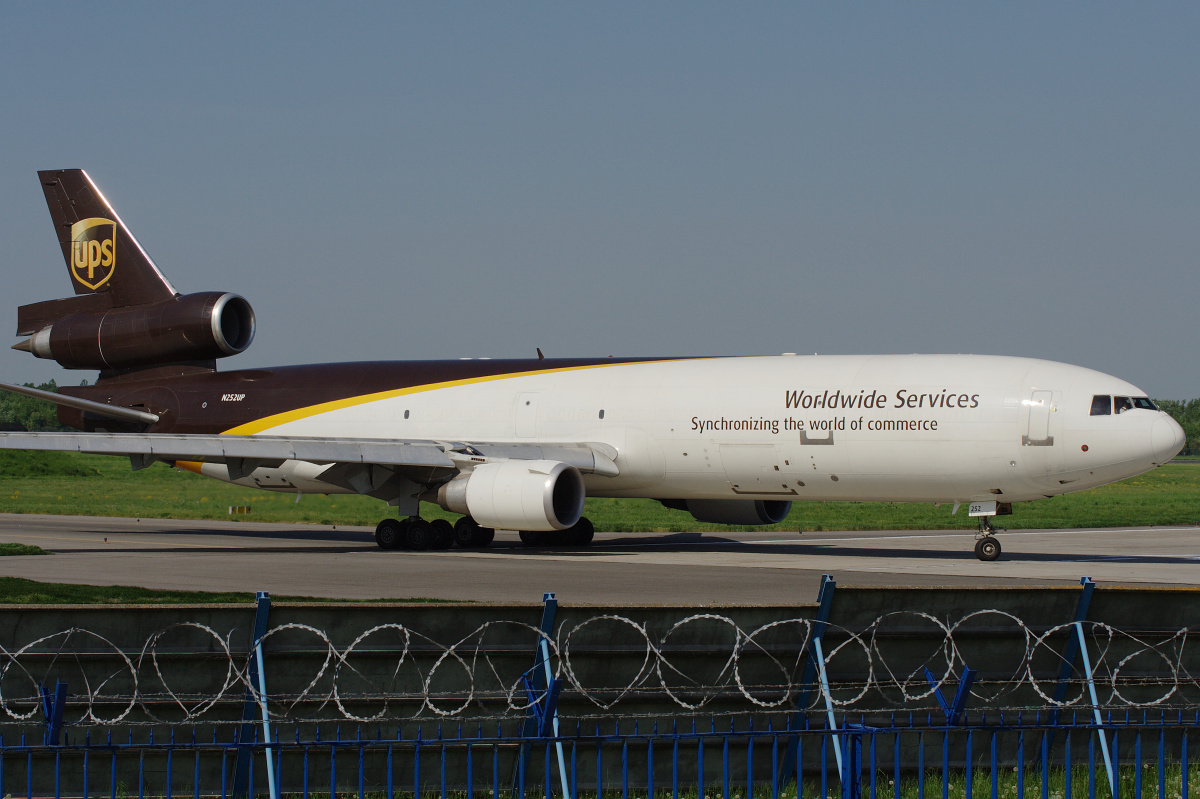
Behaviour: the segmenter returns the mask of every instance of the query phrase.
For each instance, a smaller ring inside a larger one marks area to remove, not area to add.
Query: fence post
[[[518,762],[513,784],[515,789],[522,768],[526,766],[533,747],[532,739],[552,736],[559,738],[559,720],[557,712],[557,700],[562,687],[562,680],[553,677],[548,640],[553,632],[557,606],[555,593],[547,592],[543,594],[543,612],[534,654],[534,665],[523,678],[529,703],[522,729],[523,740],[519,749]],[[571,795],[566,766],[564,749],[560,740],[556,740],[555,745],[560,776],[560,784],[564,799],[570,799]]]
[[[42,686],[42,707],[45,719],[44,744],[48,746],[58,746],[60,741],[62,722],[67,695],[68,684],[58,679],[52,696],[49,686]]]
[[[1050,712],[1049,720],[1051,727],[1057,726],[1061,710],[1061,705],[1065,698],[1078,652],[1079,643],[1074,637],[1068,636],[1067,644],[1065,649],[1054,696],[1054,705]],[[1082,588],[1073,622],[1077,624],[1086,620],[1096,583],[1089,577],[1081,577],[1081,584]]]
[[[818,607],[816,615],[812,622],[811,633],[806,652],[806,660],[797,695],[796,706],[803,709],[807,706],[810,687],[816,675],[816,668],[813,651],[814,643],[819,648],[819,641],[823,636],[830,612],[833,595],[836,588],[836,582],[831,574],[823,574],[817,599]],[[797,760],[800,737],[796,735],[788,738],[778,772],[778,778],[781,785],[789,775],[795,773],[799,782],[800,769]],[[794,715],[791,721],[798,721]],[[789,722],[789,727],[796,726]]]
[[[1083,658],[1086,678],[1092,702],[1094,717],[1096,724],[1109,781],[1112,798],[1117,799],[1117,791],[1114,770],[1106,734],[1095,688],[1092,669],[1087,651],[1081,621],[1076,621],[1074,625],[1082,658]],[[1140,775],[1140,766],[1138,771]]]
[[[924,670],[926,679],[932,688],[935,696],[945,716],[948,726],[958,726],[961,722],[972,685],[978,674],[978,671],[969,667],[964,662],[964,670],[963,675],[959,682],[953,702],[948,704],[941,691],[937,678],[927,666]]]
[[[844,753],[842,761],[841,788],[841,796],[845,799],[859,799],[861,792],[862,751],[862,735],[872,729],[864,725],[846,724],[845,729],[847,733],[844,737]],[[837,736],[834,737],[835,753],[838,749]]]
[[[265,676],[262,672],[261,640],[266,633],[270,606],[269,593],[257,591],[255,619],[248,655],[248,684],[243,703],[242,720],[238,733],[233,792],[234,799],[248,796],[249,771],[253,754],[255,715],[260,706],[258,695],[265,692]],[[272,796],[276,796],[270,748],[266,749],[268,773]],[[264,728],[267,732],[269,745],[269,726],[267,722],[265,700],[263,695],[261,705]]]

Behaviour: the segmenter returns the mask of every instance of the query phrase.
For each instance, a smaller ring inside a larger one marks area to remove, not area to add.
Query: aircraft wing
[[[129,456],[135,469],[145,468],[156,461],[178,461],[224,463],[229,467],[231,480],[246,476],[260,466],[277,466],[288,459],[334,465],[367,465],[399,468],[420,469],[435,482],[472,463],[496,459],[551,460],[565,462],[582,472],[613,476],[620,472],[613,461],[617,452],[605,444],[581,443],[533,444],[515,443],[473,443],[383,439],[145,433],[14,433],[0,433],[0,449],[46,450]]]

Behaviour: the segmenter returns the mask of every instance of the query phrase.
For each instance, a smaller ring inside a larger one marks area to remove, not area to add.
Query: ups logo
[[[110,280],[115,270],[115,238],[116,226],[114,221],[101,218],[87,218],[73,224],[71,230],[72,245],[71,254],[71,269],[74,279],[91,290],[97,290]]]

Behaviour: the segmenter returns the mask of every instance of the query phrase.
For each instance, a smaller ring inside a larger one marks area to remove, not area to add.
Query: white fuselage
[[[860,500],[919,502],[1025,501],[1096,486],[1139,474],[1172,458],[1183,444],[1182,429],[1162,411],[1137,408],[1119,414],[1089,415],[1094,396],[1145,397],[1144,392],[1122,380],[1081,367],[1027,358],[961,355],[902,355],[898,356],[787,356],[701,359],[609,364],[547,370],[421,386],[281,414],[227,431],[242,434],[526,443],[583,442],[603,444],[615,451],[619,476],[586,475],[586,488],[592,496],[697,499]],[[280,490],[333,493],[342,490],[316,480],[323,466],[291,461],[235,482]],[[219,478],[228,476],[223,464],[208,464],[202,473]]]

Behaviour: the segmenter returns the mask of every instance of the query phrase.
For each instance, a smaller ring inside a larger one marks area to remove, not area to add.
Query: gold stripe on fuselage
[[[510,372],[413,386],[340,399],[303,407],[261,418],[224,431],[227,435],[253,435],[289,422],[298,421],[329,412],[381,400],[447,388],[525,377],[590,369],[635,365],[663,363],[685,359],[660,359],[643,361],[625,361],[613,363],[600,363],[518,372]]]

